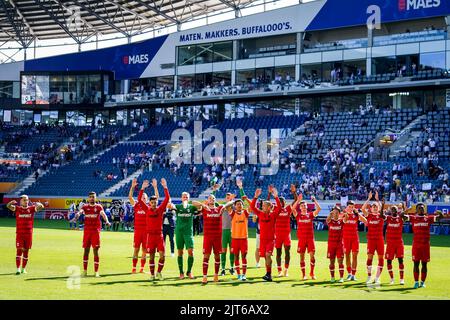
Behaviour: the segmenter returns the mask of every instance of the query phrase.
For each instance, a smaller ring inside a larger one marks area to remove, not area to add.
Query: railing
[[[396,44],[415,42],[433,41],[440,40],[445,40],[447,37],[447,32],[444,30],[425,30],[427,31],[412,32],[392,35],[384,36],[378,36],[374,37],[373,44],[375,46],[380,46]]]

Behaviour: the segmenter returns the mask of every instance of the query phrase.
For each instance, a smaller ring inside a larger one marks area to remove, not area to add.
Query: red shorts
[[[383,256],[384,256],[384,239],[376,239],[374,240],[368,239],[367,246],[367,254],[369,254],[373,255],[375,252],[376,251],[378,255]]]
[[[220,254],[222,251],[222,238],[221,236],[219,237],[204,237],[203,240],[203,254],[205,254],[210,255],[213,250],[215,255],[216,254]]]
[[[291,246],[291,237],[290,233],[286,233],[288,234],[280,235],[275,234],[275,248],[280,249],[278,248],[282,248],[282,246]]]
[[[430,245],[429,243],[421,244],[417,244],[413,243],[412,250],[412,260],[416,262],[418,261],[429,262],[430,260]]]
[[[134,243],[133,241],[134,248],[139,248],[142,246],[144,249],[146,246],[147,238],[147,234],[144,230],[144,232],[140,231],[135,231],[134,234]]]
[[[309,254],[310,253],[315,251],[315,245],[314,238],[310,238],[304,239],[305,238],[300,238],[298,241],[298,247],[297,252],[301,254],[304,254],[306,251],[307,250]]]
[[[238,253],[245,254],[248,252],[248,239],[232,239],[231,248],[231,253],[236,254],[240,254]]]
[[[344,253],[348,253],[352,252],[357,253],[359,252],[359,239],[357,238],[352,238],[348,239],[344,238],[343,241],[343,243]]]
[[[99,248],[100,246],[100,231],[84,231],[83,238],[83,248],[88,248],[92,246],[94,248]]]
[[[342,242],[329,242],[328,245],[327,254],[327,258],[332,259],[338,258],[339,259],[343,258],[343,253],[344,251]]]
[[[387,242],[386,248],[385,259],[389,260],[393,260],[396,258],[403,258],[404,256],[404,245],[403,241],[389,241],[391,242]]]
[[[32,245],[32,233],[16,233],[16,248],[18,248],[31,249]]]
[[[164,240],[162,235],[149,235],[148,233],[147,238],[146,244],[147,252],[153,255],[156,251],[160,252],[164,252],[165,250],[165,245]]]
[[[260,239],[259,254],[260,257],[265,257],[267,253],[268,254],[271,256],[273,252],[275,243],[275,240]]]

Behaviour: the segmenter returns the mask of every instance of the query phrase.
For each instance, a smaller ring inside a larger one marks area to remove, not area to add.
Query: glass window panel
[[[321,65],[319,64],[312,64],[308,65],[302,65],[301,68],[302,79],[304,80],[314,78],[312,79],[316,79],[320,77],[321,75]]]
[[[249,70],[240,70],[236,72],[236,84],[241,85],[245,84],[249,84],[253,82],[256,82],[255,74],[255,70],[253,69]]]
[[[179,47],[178,52],[178,65],[193,65],[195,61],[196,49],[197,48],[193,45],[191,46],[187,46]]]
[[[64,91],[63,76],[59,76],[53,75],[55,76],[50,76],[50,104],[58,104],[63,103]]]
[[[213,61],[216,62],[229,61],[233,60],[233,43],[234,42],[230,41],[229,42],[225,42],[215,43],[214,46],[214,56]]]
[[[445,52],[434,52],[432,53],[422,53],[420,56],[420,69],[422,70],[437,69],[446,69],[446,56]]]
[[[207,44],[201,44],[197,45],[196,60],[196,64],[209,63],[213,62],[213,46],[212,42]]]

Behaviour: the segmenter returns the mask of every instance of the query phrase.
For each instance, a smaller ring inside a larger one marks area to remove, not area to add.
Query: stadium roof
[[[139,34],[145,30],[150,30],[154,28],[172,25],[178,25],[209,13],[217,12],[225,9],[233,10],[238,14],[240,9],[250,5],[257,0],[134,0],[130,1],[124,0],[0,0],[0,42],[17,41],[24,48],[28,47],[34,40],[57,39],[70,37],[77,43],[81,44],[87,41],[95,35],[104,35],[118,33],[128,37]]]

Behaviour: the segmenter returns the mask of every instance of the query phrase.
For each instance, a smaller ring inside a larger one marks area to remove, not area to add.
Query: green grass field
[[[405,276],[406,284],[402,286],[398,284],[398,263],[394,263],[396,285],[389,285],[389,276],[385,266],[382,277],[382,286],[378,288],[369,288],[364,282],[366,278],[365,266],[366,254],[365,234],[361,234],[361,244],[357,277],[359,281],[340,284],[330,284],[326,248],[327,232],[316,232],[316,272],[317,280],[300,281],[299,257],[296,251],[296,240],[293,245],[291,266],[288,278],[274,278],[274,282],[266,283],[261,278],[265,272],[264,268],[256,269],[254,257],[255,238],[249,239],[249,266],[247,282],[238,282],[231,274],[221,278],[220,283],[213,283],[211,278],[206,286],[201,286],[202,244],[202,236],[195,237],[195,259],[193,272],[197,279],[179,280],[176,259],[168,256],[163,273],[165,280],[150,282],[148,274],[131,274],[132,232],[103,232],[100,253],[100,268],[101,278],[93,277],[93,261],[91,255],[89,263],[89,276],[81,279],[80,289],[68,289],[68,270],[70,266],[82,267],[82,232],[67,230],[67,223],[59,221],[35,221],[33,248],[30,252],[30,261],[27,268],[28,274],[15,275],[15,221],[11,219],[0,219],[0,299],[177,299],[234,299],[254,300],[259,299],[384,299],[392,300],[407,299],[450,299],[450,236],[432,236],[431,262],[428,271],[427,288],[412,290],[411,234],[404,235],[406,245],[405,252]],[[212,275],[213,264],[211,259],[209,271]]]

